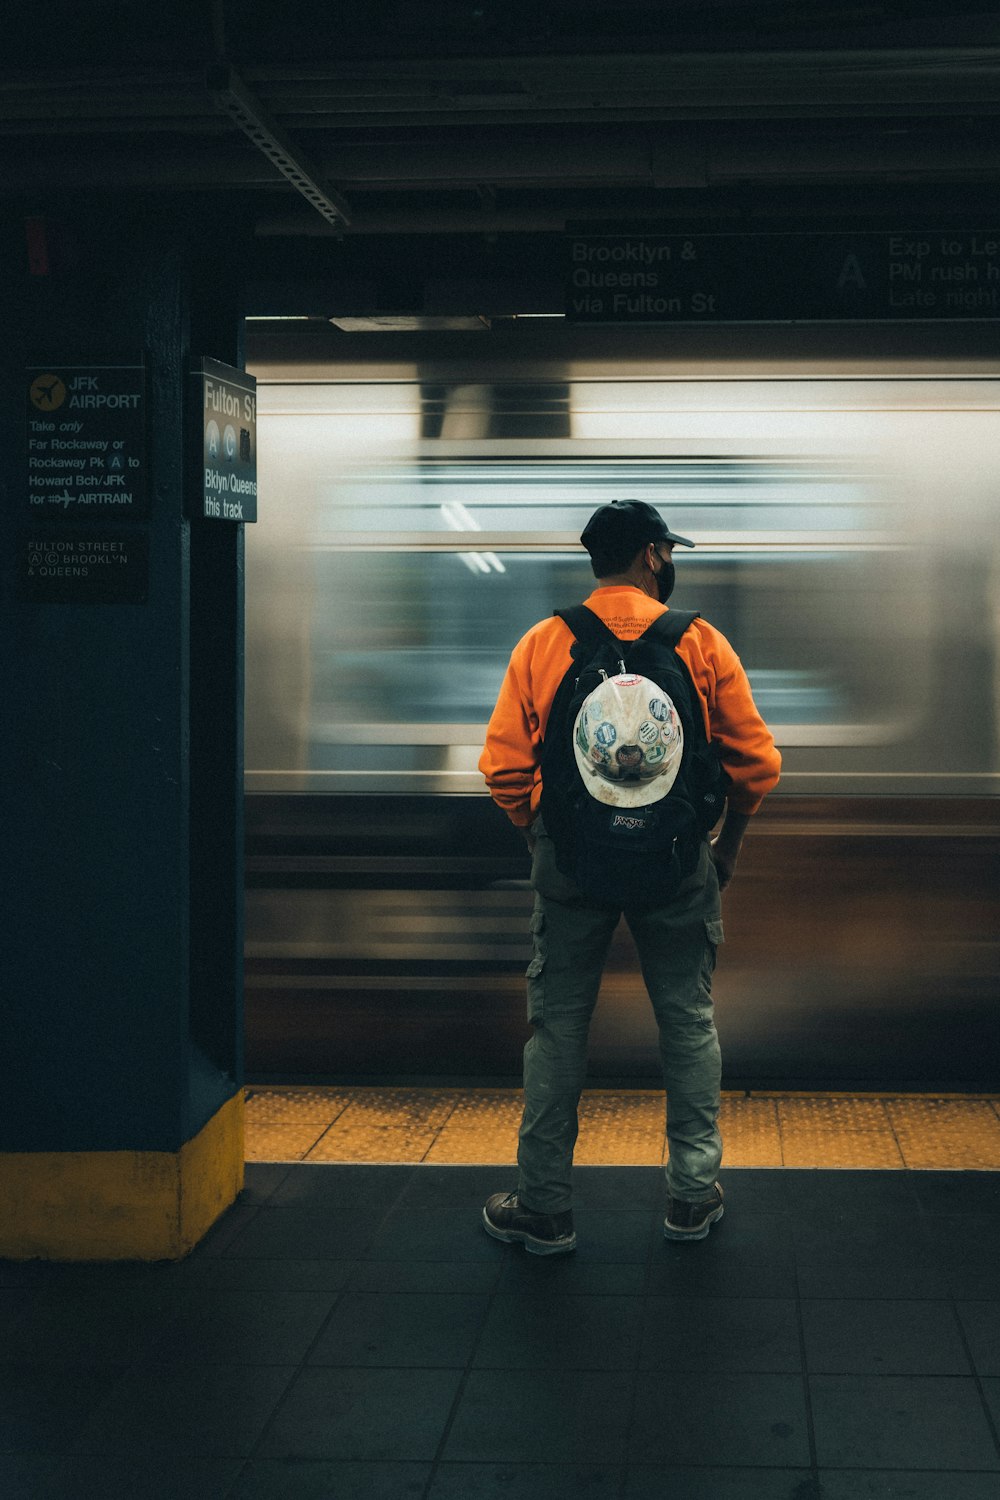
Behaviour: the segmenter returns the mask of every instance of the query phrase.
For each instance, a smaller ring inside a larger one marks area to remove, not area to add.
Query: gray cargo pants
[[[534,1031],[524,1050],[524,1111],[518,1139],[519,1197],[530,1209],[546,1214],[571,1208],[571,1165],[578,1129],[577,1108],[586,1073],[588,1031],[608,950],[621,911],[588,903],[576,885],[556,868],[553,843],[538,820],[532,871],[534,956],[527,971],[528,1017]],[[711,982],[717,946],[723,939],[718,881],[706,841],[696,869],[667,906],[649,911],[625,910],[659,1029],[661,1058],[667,1098],[668,1193],[682,1200],[697,1201],[709,1195],[721,1160],[722,1146],[717,1124],[720,1099],[721,1057],[713,1016]]]

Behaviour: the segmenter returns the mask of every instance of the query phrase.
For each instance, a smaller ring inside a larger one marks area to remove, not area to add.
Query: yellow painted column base
[[[53,1261],[176,1260],[186,1255],[241,1192],[244,1175],[244,1096],[240,1090],[177,1152],[0,1153],[0,1258],[22,1260],[39,1258]]]

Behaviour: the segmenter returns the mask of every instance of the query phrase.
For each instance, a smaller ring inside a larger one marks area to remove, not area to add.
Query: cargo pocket
[[[709,971],[714,972],[716,961],[717,946],[724,942],[724,934],[723,923],[721,919],[705,919],[705,928],[709,951],[708,958]]]
[[[544,1025],[544,972],[546,956],[545,930],[545,917],[543,912],[535,910],[530,921],[530,930],[533,937],[534,955],[526,970],[527,988],[527,1017],[530,1025],[538,1027]]]

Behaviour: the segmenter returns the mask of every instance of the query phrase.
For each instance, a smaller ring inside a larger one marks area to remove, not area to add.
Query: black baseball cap
[[[673,533],[655,508],[646,502],[631,499],[612,502],[600,507],[591,517],[579,539],[591,555],[634,543],[636,551],[647,543],[664,541],[688,547],[695,547],[695,542]]]

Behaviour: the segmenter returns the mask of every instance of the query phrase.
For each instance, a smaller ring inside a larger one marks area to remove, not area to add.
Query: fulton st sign
[[[194,425],[199,445],[195,514],[206,519],[236,522],[254,522],[257,518],[257,469],[256,384],[254,376],[205,357],[191,373],[199,416]]]

